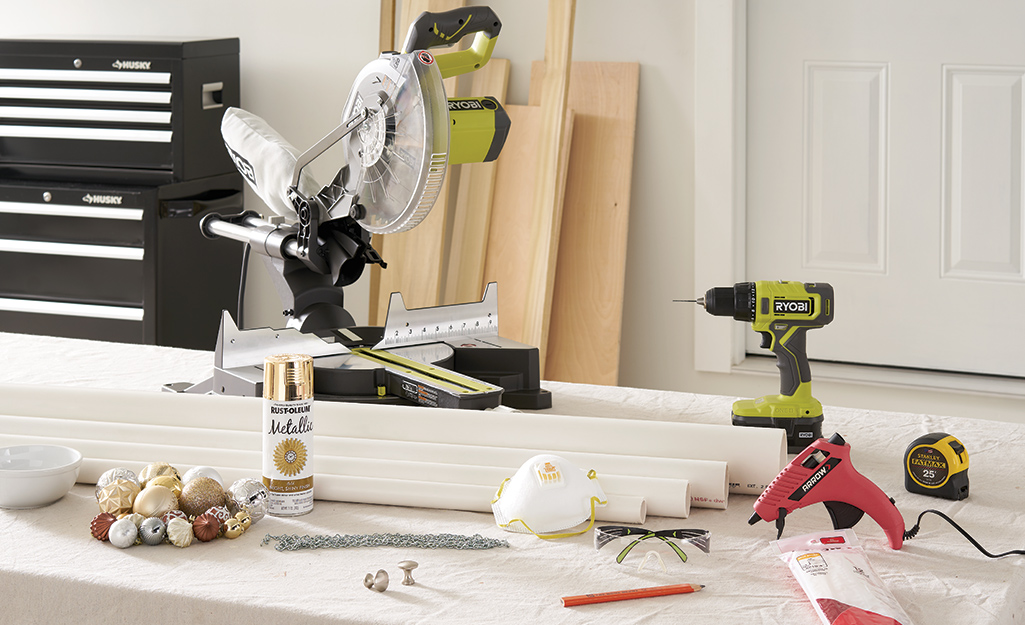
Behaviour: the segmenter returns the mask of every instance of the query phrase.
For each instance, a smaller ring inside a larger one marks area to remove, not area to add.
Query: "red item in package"
[[[914,625],[873,569],[852,529],[816,533],[778,541],[773,543],[813,604],[824,625]]]

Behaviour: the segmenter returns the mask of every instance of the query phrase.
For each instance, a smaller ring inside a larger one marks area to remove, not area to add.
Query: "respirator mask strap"
[[[593,495],[590,499],[590,513],[588,525],[583,529],[578,531],[559,533],[551,533],[539,534],[532,529],[522,518],[510,519],[508,523],[497,525],[503,529],[508,528],[514,524],[519,524],[530,533],[539,538],[544,539],[549,539],[564,538],[579,535],[587,532],[593,527],[596,513],[596,505],[606,505],[608,501]],[[500,486],[494,498],[491,503],[495,504],[501,496],[506,483],[512,478],[506,478]],[[588,479],[595,480],[597,476],[596,472],[592,469],[586,474]]]

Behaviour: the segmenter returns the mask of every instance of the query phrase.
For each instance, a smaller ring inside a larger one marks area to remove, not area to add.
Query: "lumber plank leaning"
[[[623,300],[640,67],[637,63],[573,62],[567,104],[575,113],[572,141],[573,155],[567,172],[557,266],[553,290],[544,378],[552,380],[608,385],[618,384]],[[544,62],[534,62],[531,73],[530,104],[538,104],[545,71]]]

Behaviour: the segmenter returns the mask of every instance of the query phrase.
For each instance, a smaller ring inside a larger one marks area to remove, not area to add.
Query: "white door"
[[[1025,2],[984,0],[791,0],[748,3],[747,81],[747,278],[829,282],[835,287],[836,312],[833,324],[808,334],[808,356],[818,359],[1025,377],[1025,221],[1022,216],[1025,199]],[[759,339],[752,331],[747,351],[760,354]]]

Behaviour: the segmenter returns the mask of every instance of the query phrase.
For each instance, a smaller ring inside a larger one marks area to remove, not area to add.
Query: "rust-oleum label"
[[[304,514],[312,510],[313,504],[313,399],[285,401],[264,399],[263,431],[263,482],[268,490],[268,513],[273,515],[288,516]]]

